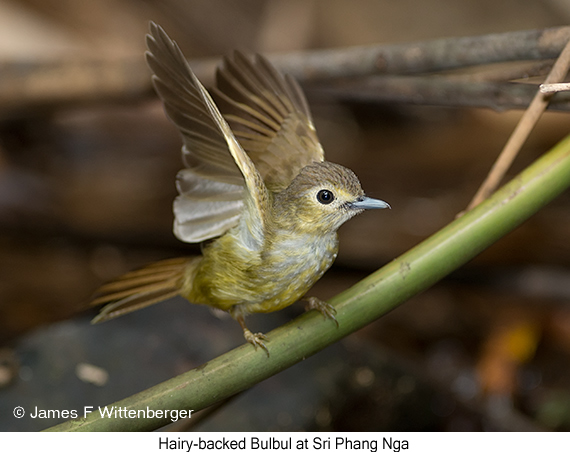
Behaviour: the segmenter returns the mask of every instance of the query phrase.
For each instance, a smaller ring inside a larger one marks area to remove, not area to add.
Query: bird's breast
[[[265,286],[265,299],[259,303],[252,303],[248,308],[248,312],[269,312],[281,309],[295,302],[305,294],[333,263],[337,255],[338,249],[338,242],[336,233],[325,236],[303,235],[289,235],[285,234],[276,238],[275,242],[262,256],[263,268],[260,272],[263,282],[259,280],[259,286]]]

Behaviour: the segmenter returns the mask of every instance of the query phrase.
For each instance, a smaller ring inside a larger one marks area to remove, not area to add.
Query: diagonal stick
[[[499,156],[490,171],[485,180],[468,206],[466,210],[470,210],[476,206],[489,196],[495,190],[507,171],[542,114],[545,110],[553,94],[543,94],[539,89],[535,96],[521,118]],[[561,82],[567,74],[570,67],[570,40],[564,48],[552,68],[545,81],[545,85]]]

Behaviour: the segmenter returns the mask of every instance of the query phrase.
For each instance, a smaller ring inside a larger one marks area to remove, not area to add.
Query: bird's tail
[[[156,262],[128,273],[100,287],[95,293],[91,305],[97,305],[106,304],[98,315],[93,319],[91,323],[100,323],[165,300],[173,297],[179,294],[182,287],[187,284],[187,278],[193,278],[193,273],[201,257],[175,258]]]

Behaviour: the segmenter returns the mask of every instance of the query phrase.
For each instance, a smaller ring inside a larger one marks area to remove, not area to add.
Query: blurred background
[[[559,26],[570,23],[570,5],[564,0],[521,1],[517,0],[400,0],[161,0],[21,0],[0,2],[0,431],[42,429],[62,421],[57,419],[14,419],[12,408],[71,409],[108,404],[192,368],[244,342],[238,324],[177,299],[101,325],[88,324],[95,312],[86,308],[90,297],[99,284],[131,269],[162,258],[199,253],[199,247],[178,242],[172,234],[174,178],[181,166],[180,140],[152,90],[143,54],[149,19],[161,24],[190,60],[217,58],[235,48],[268,54],[359,45],[400,43]],[[570,430],[570,196],[566,193],[512,233],[434,287],[349,338],[236,397],[193,428],[207,430]],[[368,195],[389,201],[392,211],[368,212],[346,224],[340,231],[341,250],[335,265],[309,293],[325,300],[345,289],[449,223],[470,201],[519,119],[522,110],[505,107],[488,109],[351,95],[313,81],[305,88],[327,159],[354,169]],[[529,138],[509,175],[516,174],[570,132],[567,112],[547,112]],[[303,311],[295,306],[277,314],[252,316],[250,329],[268,331]],[[552,61],[541,62],[542,69],[534,69],[527,83],[538,84]]]

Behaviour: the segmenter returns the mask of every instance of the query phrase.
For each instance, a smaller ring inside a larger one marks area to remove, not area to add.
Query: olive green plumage
[[[279,310],[300,299],[333,263],[338,251],[337,229],[347,220],[366,209],[390,207],[385,202],[365,197],[358,178],[351,170],[324,160],[324,152],[318,140],[306,100],[298,84],[291,77],[282,77],[268,61],[258,55],[253,63],[239,52],[226,59],[217,74],[217,88],[212,90],[223,116],[210,95],[196,78],[178,47],[161,28],[152,23],[147,40],[147,61],[153,73],[153,83],[164,104],[167,114],[182,133],[184,167],[177,176],[178,196],[174,203],[174,234],[183,241],[196,242],[216,238],[203,248],[203,257],[172,259],[156,263],[130,273],[99,288],[94,304],[108,303],[93,322],[103,321],[180,294],[192,303],[208,305],[229,312],[242,326],[246,340],[267,350],[262,333],[253,334],[246,328],[244,318],[247,314]],[[333,318],[334,308],[313,298],[308,305]]]

